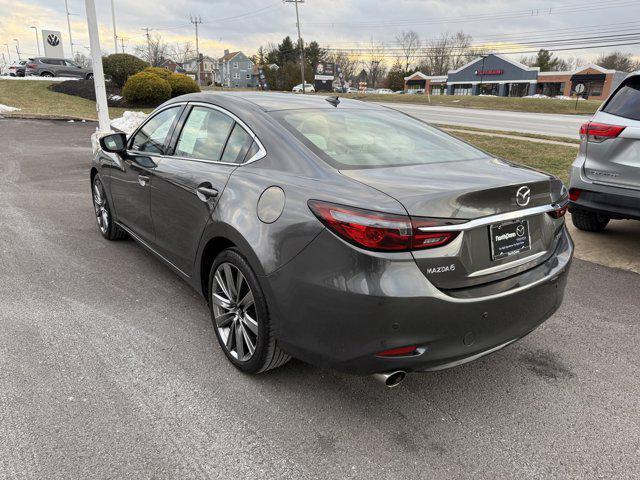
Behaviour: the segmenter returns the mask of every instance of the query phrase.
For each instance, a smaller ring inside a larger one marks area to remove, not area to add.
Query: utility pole
[[[151,62],[151,53],[150,36],[149,31],[150,31],[149,27],[146,27],[141,30],[145,30],[146,34],[147,44],[148,58],[148,62],[152,67]]]
[[[126,40],[122,37],[118,37],[120,38],[121,46],[121,53],[125,53],[124,40]]]
[[[70,15],[71,15],[68,8],[68,0],[65,0],[65,8],[67,20],[69,37],[69,40],[71,52],[71,58],[74,58],[73,42],[72,37],[72,32],[70,22]]]
[[[30,26],[31,29],[34,29],[36,38],[36,42],[38,54],[39,57],[41,55],[39,38],[37,26]]]
[[[111,0],[111,9],[113,28],[114,48],[115,53],[117,54],[118,52],[118,46],[117,39],[118,39],[116,27],[115,11],[114,4],[114,0]]]
[[[19,44],[19,40],[17,39],[13,39],[16,43],[16,50],[18,57],[18,61],[22,60],[21,59]]]
[[[295,3],[296,18],[296,22],[298,35],[298,40],[300,51],[300,60],[302,83],[302,91],[304,95],[306,93],[305,84],[306,84],[305,77],[305,66],[304,47],[302,38],[301,33],[299,15],[298,3],[304,3],[304,0],[282,0],[286,3]]]
[[[111,130],[107,100],[105,82],[103,69],[98,27],[94,0],[85,0],[85,5],[89,35],[92,63],[94,76],[93,78],[96,96],[96,106],[98,115],[100,131],[106,133]]]
[[[196,74],[197,78],[196,81],[199,86],[201,84],[200,65],[199,41],[198,26],[200,24],[202,24],[202,20],[200,16],[196,17],[190,17],[190,22],[195,25],[196,47]]]

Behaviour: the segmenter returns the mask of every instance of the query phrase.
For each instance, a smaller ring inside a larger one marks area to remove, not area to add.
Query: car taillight
[[[452,241],[460,233],[455,231],[446,231],[446,226],[461,221],[456,221],[432,219],[412,219],[408,216],[378,212],[359,208],[335,204],[311,199],[308,203],[311,210],[321,222],[333,232],[345,240],[355,245],[366,249],[378,251],[405,251],[430,248],[442,246]],[[435,231],[422,232],[420,227],[443,226],[443,231]]]
[[[568,205],[564,205],[566,206],[557,209],[548,213],[552,218],[557,219],[564,217],[567,211],[568,207]]]
[[[569,191],[569,199],[574,202],[578,200],[582,191],[579,189],[575,188],[571,188]]]
[[[582,139],[586,138],[588,142],[600,143],[608,139],[618,137],[620,134],[626,127],[622,126],[611,125],[591,122],[587,122],[580,127],[580,135]]]

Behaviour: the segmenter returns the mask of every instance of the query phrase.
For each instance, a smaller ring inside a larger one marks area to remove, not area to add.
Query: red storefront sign
[[[481,76],[492,75],[502,75],[505,71],[501,69],[494,69],[492,70],[477,70],[475,71],[475,75]]]

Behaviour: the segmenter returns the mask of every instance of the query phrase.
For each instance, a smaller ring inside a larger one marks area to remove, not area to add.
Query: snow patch
[[[531,95],[523,97],[524,98],[541,99],[546,99],[565,100],[575,100],[575,97],[564,96],[562,95],[552,97],[542,94],[534,94],[536,95]],[[584,98],[580,97],[579,100],[585,100]]]
[[[147,114],[143,112],[125,111],[122,117],[117,118],[111,121],[111,127],[127,134],[131,133],[147,118]]]
[[[1,104],[0,105],[0,113],[7,113],[17,111],[18,111],[21,109],[14,107],[9,106]]]
[[[108,97],[108,99],[114,101],[118,101],[122,99],[123,97],[120,95],[110,94]]]
[[[0,76],[0,80],[25,81],[39,81],[58,82],[62,82],[71,80],[75,81],[80,80],[80,78],[72,77],[50,77],[32,76],[20,77],[4,76]]]

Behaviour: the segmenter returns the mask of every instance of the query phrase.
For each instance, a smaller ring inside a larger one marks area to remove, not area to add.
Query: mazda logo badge
[[[531,192],[529,186],[522,186],[517,190],[516,197],[516,201],[517,205],[523,207],[527,206],[530,202],[531,198]]]
[[[524,236],[525,232],[525,228],[523,225],[519,225],[516,229],[516,234],[520,237]]]
[[[53,34],[49,34],[47,37],[47,43],[52,46],[58,46],[60,42],[59,38],[57,35]]]

